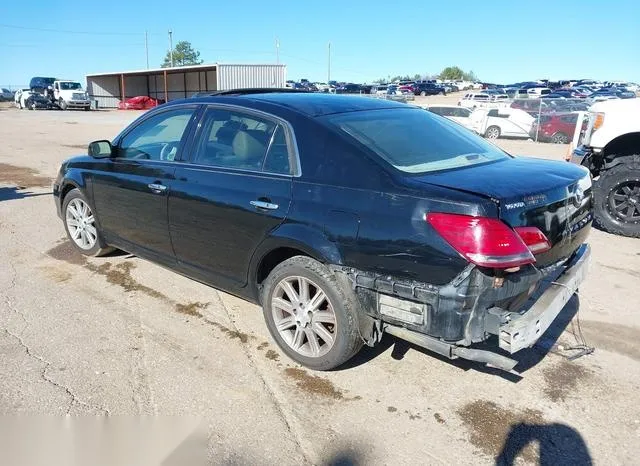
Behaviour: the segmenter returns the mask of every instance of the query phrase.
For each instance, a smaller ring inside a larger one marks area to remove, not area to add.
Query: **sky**
[[[445,66],[458,66],[467,71],[471,70],[483,81],[503,84],[534,79],[589,79],[640,81],[640,0],[584,0],[580,2],[560,0],[551,3],[496,1],[412,2],[397,4],[388,0],[324,0],[317,2],[235,0],[231,2],[195,0],[185,2],[120,0],[77,2],[58,2],[30,0],[27,10],[16,1],[3,5],[0,17],[0,85],[26,85],[32,76],[47,76],[84,81],[86,74],[146,69],[145,29],[148,33],[149,66],[159,67],[169,47],[168,30],[172,29],[174,46],[179,40],[188,40],[199,51],[205,63],[276,63],[276,41],[279,45],[279,62],[287,65],[287,78],[326,82],[328,74],[328,44],[331,43],[331,80],[361,83],[396,75],[437,75]]]

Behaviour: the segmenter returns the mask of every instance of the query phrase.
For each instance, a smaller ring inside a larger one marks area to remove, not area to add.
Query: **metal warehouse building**
[[[286,77],[286,66],[281,64],[217,64],[213,64],[107,73],[86,75],[87,91],[97,102],[99,108],[117,108],[119,102],[132,97],[147,96],[157,99],[167,101],[188,97],[197,92],[259,87],[285,87]]]

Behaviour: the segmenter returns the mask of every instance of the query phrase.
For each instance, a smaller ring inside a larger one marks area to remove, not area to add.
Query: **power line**
[[[59,33],[70,34],[91,35],[114,36],[135,36],[142,35],[142,32],[107,32],[85,31],[78,31],[57,29],[45,28],[41,28],[25,26],[4,24],[0,24],[0,28],[5,28],[37,31]],[[162,33],[148,33],[151,35],[159,35]]]

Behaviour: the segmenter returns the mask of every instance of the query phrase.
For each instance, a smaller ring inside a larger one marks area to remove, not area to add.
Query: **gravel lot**
[[[280,353],[268,335],[259,308],[128,254],[85,260],[68,246],[51,198],[50,183],[63,159],[83,151],[88,141],[113,137],[139,112],[99,112],[22,111],[0,108],[0,414],[109,415],[187,415],[201,418],[207,433],[207,456],[213,464],[489,464],[518,456],[516,463],[571,464],[636,464],[640,451],[640,320],[640,241],[592,231],[593,258],[589,278],[561,315],[571,322],[564,333],[553,327],[536,348],[519,353],[519,374],[507,375],[469,362],[445,360],[387,336],[379,347],[365,349],[346,368],[329,373],[315,373],[297,366]],[[567,147],[501,139],[497,144],[514,154],[562,159]],[[581,332],[586,343],[595,348],[595,353],[570,361]],[[455,102],[455,96],[430,101]]]

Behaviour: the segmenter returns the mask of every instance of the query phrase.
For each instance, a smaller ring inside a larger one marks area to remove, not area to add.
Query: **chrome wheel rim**
[[[65,218],[68,231],[71,238],[77,246],[84,250],[89,250],[95,246],[97,239],[97,232],[95,225],[94,217],[87,203],[81,199],[75,198],[67,205]]]
[[[328,353],[335,343],[337,326],[334,308],[327,295],[316,283],[304,277],[292,276],[281,280],[275,287],[271,302],[271,310],[276,330],[289,347],[302,356],[314,358],[320,357]]]
[[[499,135],[499,131],[495,128],[490,128],[487,133],[487,138],[492,139],[497,139]]]

